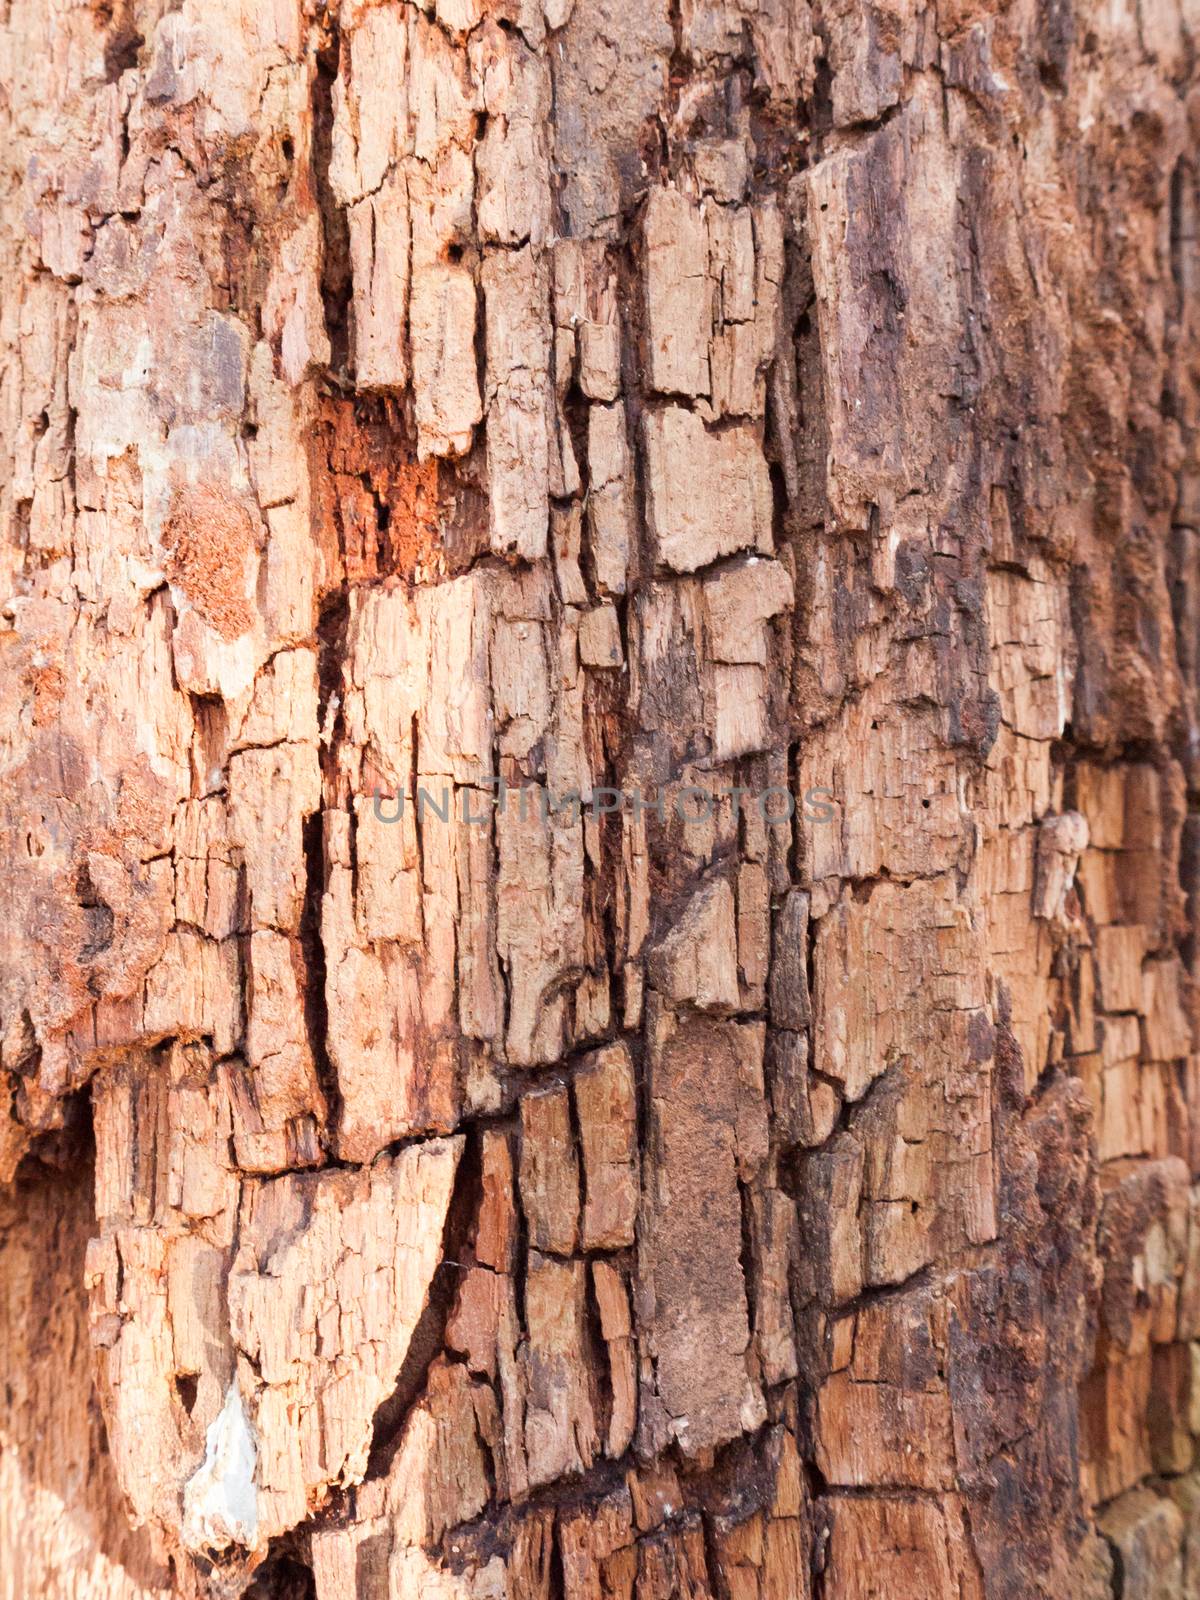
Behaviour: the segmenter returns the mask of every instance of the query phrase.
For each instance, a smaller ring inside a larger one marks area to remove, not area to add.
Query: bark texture
[[[1193,1025],[1200,837],[1200,571],[1196,7],[1182,0],[67,0],[0,3],[0,868],[8,895],[0,936],[0,1595],[5,1600],[285,1600],[1186,1600],[1200,1588],[1200,1064]]]

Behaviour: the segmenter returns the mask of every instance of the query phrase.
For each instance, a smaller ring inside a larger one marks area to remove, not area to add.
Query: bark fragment
[[[159,6],[9,7],[0,22],[4,307],[0,314],[0,861],[13,910],[0,933],[0,1213],[7,1422],[0,1463],[0,1595],[312,1593],[320,1600],[782,1600],[913,1593],[939,1600],[1189,1593],[1196,1588],[1200,1202],[1195,1032],[1198,716],[1195,17],[1177,0],[1131,8],[855,0],[616,0]],[[97,1157],[92,1199],[79,1187],[89,1105]]]

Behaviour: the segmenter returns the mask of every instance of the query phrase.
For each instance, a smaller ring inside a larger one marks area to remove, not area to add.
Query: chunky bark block
[[[0,659],[0,1283],[1,1287],[0,1599],[208,1600],[755,1600],[1185,1596],[1197,1588],[1195,1451],[1200,1304],[1200,1059],[1195,1040],[1200,864],[1200,439],[1195,7],[886,0],[424,0],[0,7]]]

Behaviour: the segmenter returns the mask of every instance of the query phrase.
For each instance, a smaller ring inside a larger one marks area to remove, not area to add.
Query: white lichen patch
[[[222,1410],[207,1430],[205,1459],[184,1488],[183,1541],[193,1551],[221,1551],[234,1544],[250,1549],[255,1545],[258,1524],[257,1499],[255,1484],[256,1454],[255,1442],[235,1379],[230,1385]]]

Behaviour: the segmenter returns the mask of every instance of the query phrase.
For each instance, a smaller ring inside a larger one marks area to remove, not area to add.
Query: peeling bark
[[[2,15],[0,854],[11,909],[0,932],[1,1600],[83,1596],[363,1600],[1009,1600],[1200,1594],[1200,1150],[1195,1006],[1200,706],[1196,17],[1185,3],[779,0],[365,0],[51,5],[15,0]]]

